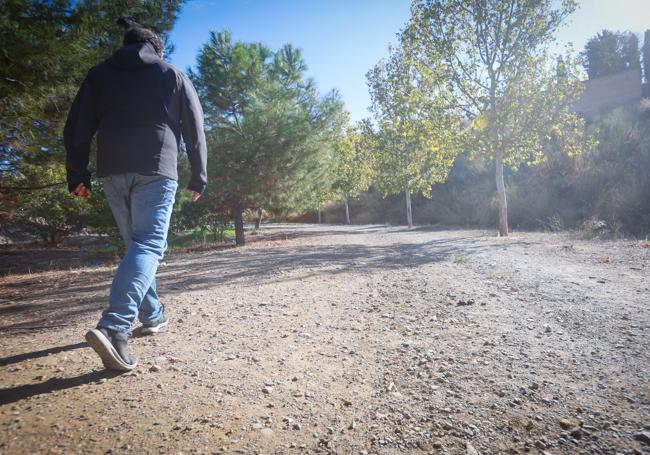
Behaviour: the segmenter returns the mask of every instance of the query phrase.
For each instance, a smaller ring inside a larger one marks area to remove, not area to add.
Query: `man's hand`
[[[195,202],[201,197],[201,194],[195,191],[188,189],[187,190],[189,194],[190,192],[192,201]]]
[[[75,189],[72,193],[85,199],[86,199],[90,196],[91,192],[91,190],[86,187],[83,183],[80,183]]]

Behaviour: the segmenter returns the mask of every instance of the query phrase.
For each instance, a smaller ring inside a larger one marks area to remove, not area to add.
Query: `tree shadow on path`
[[[369,273],[424,266],[445,261],[457,255],[473,255],[504,246],[485,241],[485,236],[464,233],[456,237],[434,236],[421,238],[393,236],[396,232],[384,229],[380,239],[349,236],[350,242],[346,244],[343,234],[349,234],[349,230],[339,231],[326,229],[324,235],[329,236],[336,231],[338,240],[327,243],[301,243],[295,244],[273,243],[252,248],[197,252],[192,254],[171,256],[159,270],[158,283],[163,296],[183,293],[188,291],[212,289],[234,283],[249,287],[286,280],[300,280],[316,275],[329,276],[342,273]],[[15,333],[21,331],[37,332],[58,324],[65,325],[94,313],[98,314],[105,303],[113,270],[106,270],[57,277],[55,283],[48,279],[36,278],[28,282],[22,279],[22,295],[18,296],[19,288],[14,287],[17,296],[8,304],[0,304],[0,315],[11,316],[0,327],[0,333]],[[365,228],[358,233],[367,233]]]
[[[348,272],[368,273],[406,268],[412,268],[442,262],[455,255],[471,255],[493,247],[477,238],[465,237],[450,239],[433,239],[428,241],[415,243],[390,243],[383,245],[370,245],[357,243],[329,245],[300,245],[285,249],[281,248],[257,248],[241,253],[236,250],[222,254],[206,254],[189,264],[181,260],[169,265],[159,272],[161,289],[166,292],[173,293],[211,288],[225,284],[244,281],[246,287],[254,287],[271,281],[276,282],[282,281],[277,274],[293,270],[305,270],[310,272],[300,278],[316,275],[330,275]]]

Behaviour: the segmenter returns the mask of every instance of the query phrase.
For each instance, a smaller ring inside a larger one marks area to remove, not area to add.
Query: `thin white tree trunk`
[[[344,202],[345,206],[346,220],[346,224],[350,225],[351,224],[349,210],[349,199],[347,193],[344,192],[343,195]]]
[[[255,231],[259,231],[261,227],[261,223],[263,218],[263,209],[259,208],[261,209],[258,209],[257,216],[255,222]]]
[[[410,189],[407,188],[405,191],[406,211],[408,228],[412,228],[413,226],[412,214],[411,201]]]
[[[322,217],[321,212],[321,207],[320,196],[318,199],[318,224],[321,224]]]
[[[245,238],[243,221],[242,214],[242,206],[238,203],[233,206],[232,211],[232,215],[234,220],[236,239],[236,246],[245,246]]]
[[[498,152],[495,154],[496,176],[496,181],[498,205],[498,212],[499,234],[501,236],[508,236],[509,231],[508,226],[507,199],[504,180],[504,172],[502,152]]]

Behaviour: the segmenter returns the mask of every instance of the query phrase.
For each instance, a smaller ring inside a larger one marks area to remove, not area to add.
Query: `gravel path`
[[[43,272],[0,278],[0,453],[382,453],[496,454],[501,453],[593,454],[650,454],[650,247],[641,241],[578,241],[567,235],[517,233],[503,240],[481,231],[445,231],[359,226],[274,225],[244,248],[213,250],[170,255],[159,271],[159,288],[173,321],[165,331],[150,337],[134,337],[130,348],[141,364],[135,372],[123,375],[107,373],[82,338],[87,329],[95,324],[107,295],[112,266]]]

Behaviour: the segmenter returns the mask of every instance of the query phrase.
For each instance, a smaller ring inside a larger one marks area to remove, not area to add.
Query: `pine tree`
[[[631,32],[614,32],[607,30],[603,30],[587,42],[585,49],[581,54],[583,60],[583,64],[588,74],[589,79],[593,79],[615,73],[631,69],[641,68],[639,45],[637,36]]]
[[[320,97],[313,82],[305,76],[306,66],[299,50],[288,44],[275,53],[261,43],[233,42],[229,31],[218,33],[212,32],[208,41],[199,52],[196,71],[191,74],[205,108],[208,146],[210,158],[209,179],[213,182],[204,198],[206,209],[214,211],[229,211],[234,219],[237,245],[245,244],[242,215],[245,209],[263,209],[279,212],[307,205],[310,194],[330,178],[333,164],[333,147],[340,134],[342,122],[342,104],[335,92]]]

